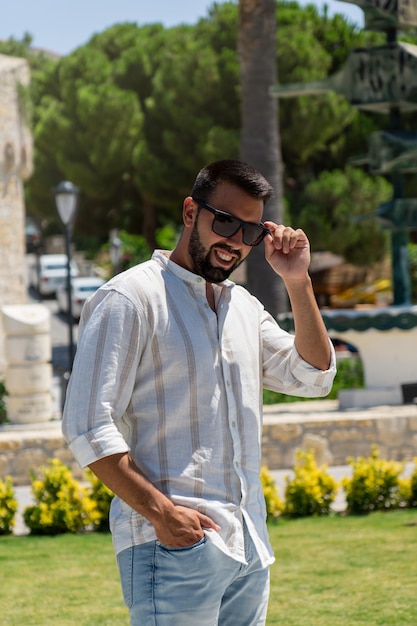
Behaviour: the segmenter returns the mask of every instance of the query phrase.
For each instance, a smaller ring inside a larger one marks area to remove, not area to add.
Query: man
[[[265,505],[260,479],[263,387],[295,395],[322,396],[329,392],[335,372],[333,352],[315,300],[308,272],[310,259],[309,244],[304,232],[270,222],[261,224],[263,208],[273,189],[261,174],[243,162],[230,160],[215,162],[202,169],[183,205],[183,233],[173,252],[156,251],[151,260],[114,277],[87,302],[82,316],[78,349],[68,391],[62,429],[79,464],[89,467],[116,495],[111,508],[111,528],[120,571],[124,597],[134,626],[257,626],[265,623],[269,590],[269,565],[274,561],[265,523]],[[284,332],[253,296],[227,278],[255,246],[264,241],[266,260],[284,280],[294,314],[295,338]]]

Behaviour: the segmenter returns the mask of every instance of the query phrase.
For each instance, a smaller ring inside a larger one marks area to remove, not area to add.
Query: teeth
[[[217,253],[220,259],[226,262],[228,262],[232,260],[233,258],[232,256],[220,251],[217,251]]]

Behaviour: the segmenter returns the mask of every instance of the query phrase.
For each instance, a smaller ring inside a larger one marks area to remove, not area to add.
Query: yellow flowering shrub
[[[18,507],[18,502],[15,496],[12,480],[10,476],[7,476],[4,481],[0,479],[0,535],[7,535],[12,533],[15,522],[15,518]]]
[[[95,519],[93,525],[94,530],[100,532],[109,532],[109,515],[111,502],[114,496],[113,492],[97,478],[93,472],[88,469],[85,474],[86,479],[91,485],[89,492],[89,496],[94,503],[95,509]]]
[[[398,480],[398,506],[405,508],[411,506],[412,496],[411,485],[411,481],[409,478],[405,478],[399,477]]]
[[[285,479],[286,483],[285,498],[284,515],[289,517],[318,516],[326,515],[330,513],[331,506],[335,498],[337,492],[338,484],[331,475],[327,473],[327,465],[324,465],[319,468],[316,463],[313,450],[308,452],[299,449],[296,454],[296,461],[294,469],[294,476],[292,479],[287,475]]]
[[[267,515],[267,521],[276,521],[281,514],[283,507],[283,505],[279,497],[278,491],[274,480],[267,468],[268,467],[262,466],[260,476],[266,505]]]
[[[30,530],[31,534],[40,534],[53,535],[68,532],[77,533],[97,523],[98,515],[94,501],[89,496],[87,488],[83,487],[72,475],[70,469],[57,459],[51,459],[46,467],[41,468],[41,478],[32,473],[32,492],[35,504],[25,508],[23,515],[24,521]]]
[[[399,507],[403,498],[406,488],[404,482],[400,483],[399,477],[404,468],[403,464],[398,462],[385,460],[380,458],[378,446],[374,445],[370,458],[349,458],[348,462],[353,468],[352,478],[343,478],[342,485],[346,493],[346,499],[349,513],[357,514],[380,510],[386,510]]]

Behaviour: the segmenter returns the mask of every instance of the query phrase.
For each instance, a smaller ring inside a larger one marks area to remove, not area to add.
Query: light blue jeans
[[[166,547],[155,541],[150,542],[124,550],[117,556],[124,599],[130,613],[131,626],[265,626],[269,593],[269,568],[262,568],[251,539],[245,526],[245,549],[247,566],[228,557],[205,538],[191,547],[174,549]]]

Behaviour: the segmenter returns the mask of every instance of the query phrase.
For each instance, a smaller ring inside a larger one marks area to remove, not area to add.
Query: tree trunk
[[[269,87],[277,83],[276,58],[276,0],[239,0],[238,59],[239,57],[242,108],[240,157],[261,172],[275,189],[275,197],[266,204],[263,218],[279,223],[283,222],[282,183],[282,162],[280,140],[278,125],[278,100],[269,95]],[[274,273],[265,259],[263,244],[251,250],[247,263],[247,289],[256,296],[273,316],[288,310],[288,301],[282,280]]]
[[[153,203],[150,198],[144,195],[142,200],[143,212],[144,210],[143,218],[142,233],[147,242],[149,246],[150,250],[154,250],[156,246],[156,230],[157,220],[155,207]]]

